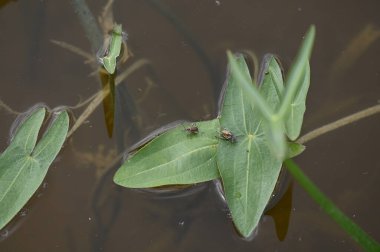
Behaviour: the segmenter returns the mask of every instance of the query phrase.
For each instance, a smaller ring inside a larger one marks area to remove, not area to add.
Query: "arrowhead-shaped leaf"
[[[236,142],[232,142],[221,139],[218,147],[217,156],[218,169],[222,178],[226,199],[231,212],[234,223],[241,234],[246,237],[249,236],[257,225],[270,198],[277,181],[282,162],[274,156],[267,143],[265,126],[268,124],[263,123],[264,117],[254,109],[250,101],[251,97],[238,85],[237,80],[234,75],[228,74],[227,86],[225,90],[223,105],[221,109],[220,120],[221,128],[226,128],[232,132],[236,137]],[[241,73],[243,73],[245,79],[251,79],[244,57],[238,55],[236,58]],[[261,87],[268,90],[265,98],[274,96],[274,89],[267,87]]]
[[[0,229],[4,227],[17,213],[25,204],[35,192],[42,182],[50,165],[58,153],[62,146],[67,134],[69,123],[68,114],[64,111],[59,113],[36,147],[37,136],[45,116],[45,108],[39,108],[32,113],[25,121],[20,124],[9,146],[0,156]]]
[[[133,188],[139,188],[154,187],[163,185],[190,184],[208,181],[219,177],[215,158],[218,141],[219,119],[196,123],[199,133],[189,133],[184,129],[191,124],[180,124],[156,137],[141,147],[125,161],[114,176],[114,182],[122,186]]]

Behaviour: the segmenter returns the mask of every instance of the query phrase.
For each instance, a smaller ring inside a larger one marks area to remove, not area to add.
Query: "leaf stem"
[[[320,205],[322,209],[344,229],[352,238],[354,240],[364,249],[371,252],[380,251],[380,244],[367,234],[338,208],[327,196],[323,194],[311,180],[306,176],[294,161],[289,159],[284,162],[289,171],[297,182],[301,185],[312,198]]]
[[[380,104],[373,106],[350,115],[333,122],[325,125],[310,132],[306,134],[299,138],[296,142],[302,144],[304,144],[322,135],[339,128],[357,121],[375,114],[380,113]]]

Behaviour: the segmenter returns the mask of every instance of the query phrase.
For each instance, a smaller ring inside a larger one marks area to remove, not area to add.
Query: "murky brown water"
[[[132,61],[144,58],[151,61],[151,69],[142,68],[125,82],[132,98],[136,103],[135,122],[140,122],[125,141],[128,146],[155,128],[177,119],[202,120],[215,114],[218,93],[223,82],[226,62],[225,50],[251,49],[260,57],[268,52],[279,54],[286,65],[290,63],[308,26],[313,23],[317,26],[317,38],[311,62],[312,80],[308,101],[304,132],[376,103],[380,98],[380,42],[376,40],[362,50],[359,56],[343,58],[335,68],[333,63],[344,54],[355,54],[356,50],[345,49],[352,39],[371,23],[376,31],[380,26],[379,3],[375,0],[340,2],[323,1],[246,1],[242,0],[162,1],[181,22],[186,31],[175,25],[157,9],[151,0],[139,1],[116,1],[114,11],[117,22],[122,23],[129,35],[128,43],[135,56]],[[240,239],[235,233],[226,207],[218,197],[213,185],[209,184],[190,193],[157,195],[118,187],[111,182],[112,170],[104,180],[99,179],[101,173],[93,163],[84,163],[83,153],[105,155],[116,146],[116,140],[107,138],[101,107],[75,134],[49,170],[44,186],[28,204],[23,215],[1,232],[0,251],[323,251],[360,251],[347,235],[296,185],[293,190],[293,209],[287,236],[282,242],[277,239],[273,221],[270,217],[264,217],[254,240],[248,242]],[[0,99],[17,111],[23,111],[38,102],[43,102],[52,107],[60,105],[73,105],[97,91],[100,85],[90,74],[91,68],[83,63],[83,59],[51,43],[50,39],[66,41],[89,51],[90,47],[71,5],[65,1],[20,1],[1,2],[0,17],[0,50],[1,66]],[[379,196],[380,164],[378,153],[380,147],[379,116],[374,116],[307,143],[307,150],[296,160],[305,171],[338,206],[376,239],[380,240]],[[0,109],[0,149],[4,151],[9,137],[9,129],[15,117]],[[94,13],[99,13],[104,1],[87,1]],[[147,87],[146,76],[156,84],[147,95],[143,95]],[[359,45],[365,44],[368,39],[361,39]]]

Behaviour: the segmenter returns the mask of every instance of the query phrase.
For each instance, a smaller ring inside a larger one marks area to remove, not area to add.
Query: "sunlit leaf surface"
[[[27,202],[41,184],[47,172],[48,168],[58,153],[62,146],[67,134],[69,123],[68,114],[64,111],[59,113],[36,146],[37,137],[45,115],[45,108],[39,108],[32,113],[18,128],[14,137],[10,145],[0,156],[0,229],[4,227],[17,213]]]
[[[128,187],[150,187],[171,184],[187,184],[205,181],[221,177],[226,200],[235,225],[242,236],[248,237],[257,226],[275,188],[284,158],[296,156],[304,150],[304,146],[294,143],[286,143],[285,132],[290,132],[290,138],[294,139],[294,135],[298,136],[304,111],[304,103],[308,86],[309,74],[308,62],[315,34],[315,29],[312,25],[307,34],[287,80],[289,85],[284,85],[282,69],[276,57],[268,54],[264,59],[259,80],[260,88],[253,83],[244,57],[227,52],[229,63],[226,85],[222,91],[221,108],[216,120],[198,123],[199,133],[188,133],[179,126],[145,142],[137,150],[123,165],[115,175],[114,180],[117,184]],[[287,119],[288,112],[293,114],[291,119]]]
[[[281,68],[277,59],[274,55],[268,54],[264,56],[262,67],[260,70],[261,77],[260,75],[259,82],[261,86],[260,92],[266,99],[269,105],[272,107],[273,111],[277,110],[281,100],[284,90],[283,76]]]
[[[229,75],[224,101],[220,117],[220,122],[221,128],[226,128],[232,132],[236,137],[235,143],[221,139],[218,147],[217,156],[218,167],[222,178],[226,199],[231,212],[233,220],[240,233],[244,236],[249,236],[257,225],[269,200],[277,181],[278,176],[281,168],[281,161],[274,157],[265,139],[265,125],[262,117],[258,115],[249,100],[250,96],[236,83],[237,81],[233,75]],[[236,59],[241,70],[245,73],[246,77],[250,79],[249,72],[243,56],[238,56]],[[274,89],[266,88],[268,97],[273,96]]]
[[[164,185],[187,184],[197,183],[212,180],[219,177],[215,159],[218,140],[219,120],[214,120],[196,123],[198,129],[198,133],[192,133],[185,130],[185,128],[190,127],[189,123],[181,124],[161,134],[142,146],[126,160],[114,176],[114,182],[122,186],[133,188],[137,188],[154,187]]]

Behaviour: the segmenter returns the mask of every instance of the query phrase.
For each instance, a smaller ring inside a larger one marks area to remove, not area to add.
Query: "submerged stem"
[[[322,192],[319,189],[302,171],[290,158],[284,162],[289,171],[295,179],[301,186],[322,209],[333,219],[363,248],[368,252],[372,252],[379,251],[380,247],[379,243],[370,236],[349,218]]]
[[[20,112],[16,111],[6,104],[0,99],[0,110],[3,109],[10,114],[14,115],[18,115],[22,113],[23,112]]]
[[[90,10],[85,0],[71,0],[72,4],[75,10],[80,22],[91,45],[92,52],[95,54],[100,47],[102,43],[103,39],[103,35],[99,27],[93,14]]]
[[[359,120],[370,116],[375,114],[380,113],[380,104],[373,106],[353,114],[345,117],[333,122],[316,129],[306,134],[299,138],[296,142],[302,144],[303,144],[312,140],[322,135],[339,128]]]

